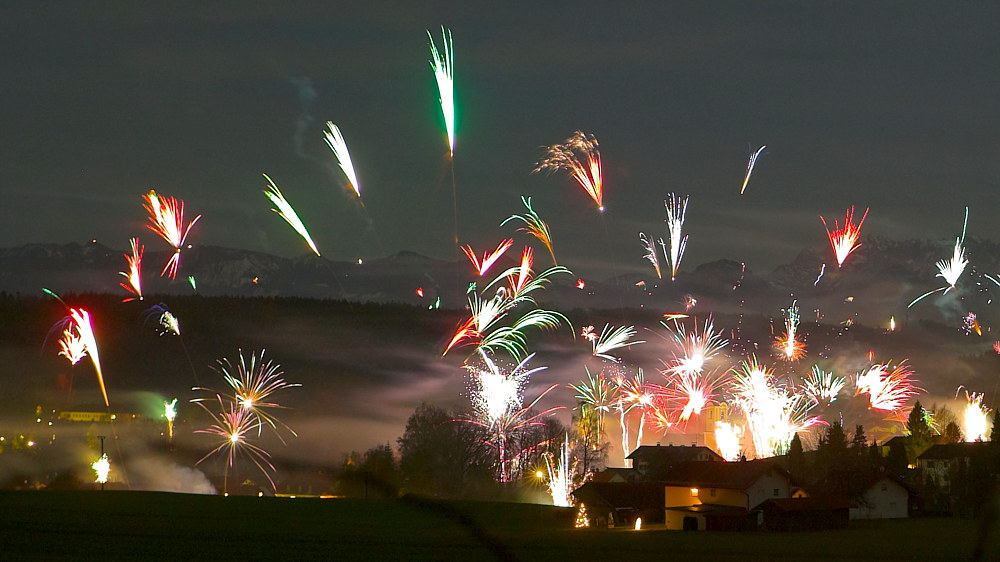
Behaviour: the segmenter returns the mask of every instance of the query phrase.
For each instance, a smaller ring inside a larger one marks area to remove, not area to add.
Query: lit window
[[[690,489],[690,493],[691,497],[697,497],[699,493],[699,489],[694,487]]]

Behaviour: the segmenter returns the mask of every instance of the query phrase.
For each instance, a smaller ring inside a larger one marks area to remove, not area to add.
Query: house
[[[856,504],[843,498],[825,497],[799,497],[797,498],[772,498],[762,503],[757,509],[762,514],[763,528],[770,531],[812,531],[830,529],[844,529],[848,527],[851,512]]]
[[[751,518],[751,511],[770,498],[790,498],[795,486],[788,472],[771,459],[738,462],[690,461],[679,464],[672,468],[664,479],[664,521],[668,529],[709,530],[727,528],[743,528],[756,525]]]
[[[911,493],[911,489],[899,479],[889,474],[878,474],[873,477],[856,499],[855,505],[850,509],[850,519],[877,519],[906,518],[909,514],[909,500]]]
[[[918,467],[922,475],[921,482],[925,487],[929,485],[947,493],[951,491],[952,477],[959,471],[967,469],[974,458],[985,457],[989,452],[990,442],[963,442],[965,443],[937,444],[932,446],[918,456]]]
[[[724,458],[710,448],[702,446],[692,446],[657,445],[653,446],[641,446],[636,449],[626,458],[632,462],[635,481],[656,481],[665,479],[666,475],[675,467],[683,463],[692,461],[701,462],[724,462]]]
[[[634,473],[632,469],[615,467],[608,467],[603,470],[595,473],[590,481],[597,482],[629,482],[633,480]]]
[[[662,482],[602,482],[590,481],[575,490],[573,495],[577,501],[586,505],[591,527],[620,526],[632,526],[638,516],[646,523],[662,523],[664,511],[662,502],[664,486]]]

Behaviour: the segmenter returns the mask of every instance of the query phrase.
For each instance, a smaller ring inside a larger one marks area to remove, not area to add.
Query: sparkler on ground
[[[767,146],[762,144],[756,151],[751,153],[749,159],[745,176],[741,187],[740,194],[743,194],[748,184],[753,169],[758,158]]]
[[[91,466],[95,473],[95,482],[103,485],[107,483],[111,468],[109,458],[105,453],[100,458],[94,462]]]
[[[867,208],[856,226],[853,221],[854,215],[854,208],[853,206],[846,211],[843,228],[835,221],[835,227],[831,232],[823,216],[820,217],[827,231],[828,237],[834,252],[839,269],[848,256],[861,246],[858,240],[860,236],[860,230],[868,213],[869,209]]]
[[[781,357],[786,360],[791,361],[796,361],[805,355],[805,347],[804,343],[797,339],[797,329],[800,321],[799,312],[797,301],[793,301],[792,305],[785,311],[785,334],[777,338],[774,343],[775,349],[779,351]]]
[[[633,345],[645,343],[643,340],[633,341],[628,340],[637,334],[634,326],[624,326],[612,329],[607,323],[599,336],[594,331],[594,326],[588,326],[583,329],[581,335],[592,343],[593,355],[618,363],[620,359],[609,354],[609,352],[616,349],[627,348]]]
[[[427,31],[431,53],[431,59],[430,64],[433,70],[439,93],[440,102],[446,129],[450,155],[453,156],[455,144],[455,115],[454,92],[454,60],[452,36],[451,31],[442,26],[442,51],[438,50],[430,31]]]
[[[863,373],[859,373],[855,380],[856,394],[865,393],[869,395],[870,407],[874,409],[899,414],[910,398],[917,395],[922,389],[915,386],[913,378],[914,372],[904,360],[894,366],[887,363],[873,365]]]
[[[480,277],[484,276],[491,267],[513,244],[513,239],[504,239],[493,252],[484,252],[482,260],[480,260],[470,244],[461,248],[472,263],[477,272]]]
[[[305,226],[295,211],[286,200],[278,188],[268,176],[264,173],[264,177],[268,183],[268,188],[264,192],[275,206],[272,210],[284,219],[303,239],[317,256],[321,255],[310,236]]]
[[[728,422],[721,421],[717,421],[715,425],[714,435],[716,440],[717,451],[726,461],[733,462],[738,460],[742,451],[741,441],[743,433],[743,428]]]
[[[126,254],[125,257],[128,268],[128,272],[119,272],[120,275],[126,278],[127,283],[119,283],[123,288],[130,292],[133,296],[125,298],[122,302],[128,302],[134,300],[143,300],[140,270],[144,246],[140,245],[137,238],[130,239],[131,251],[131,255]]]
[[[984,395],[981,393],[969,393],[966,389],[966,404],[962,413],[961,424],[962,432],[967,442],[980,441],[985,441],[989,440],[992,427],[991,409],[983,406],[982,402]]]
[[[176,250],[161,272],[161,276],[166,274],[175,279],[180,263],[181,250],[192,227],[200,219],[201,215],[196,216],[190,223],[184,226],[184,203],[172,197],[162,198],[153,189],[143,197],[145,201],[144,207],[149,214],[149,229],[156,233]]]
[[[554,505],[558,507],[570,507],[572,504],[570,497],[572,484],[568,434],[566,434],[564,443],[561,447],[559,457],[557,461],[553,462],[551,455],[546,455],[545,458],[549,482],[548,486]]]
[[[547,147],[547,152],[545,157],[537,163],[533,173],[544,170],[551,172],[558,170],[566,170],[595,202],[600,212],[604,212],[603,199],[603,181],[601,160],[598,143],[594,135],[587,135],[580,131],[575,131],[573,135],[562,144],[557,144]],[[581,161],[581,157],[586,161],[586,165]]]
[[[818,417],[809,416],[810,402],[802,395],[796,394],[777,380],[769,370],[758,364],[754,357],[743,363],[742,368],[734,373],[731,385],[734,404],[741,410],[752,438],[756,458],[770,457],[786,451],[793,436],[799,431],[824,423]]]
[[[639,236],[642,246],[646,253],[645,253],[644,258],[648,260],[652,264],[659,279],[662,279],[661,269],[656,248],[652,240],[645,235],[645,233],[640,232]]]
[[[681,235],[689,197],[680,198],[672,192],[664,202],[667,217],[666,221],[668,228],[670,244],[669,254],[661,238],[660,243],[671,267],[671,280],[674,280],[685,251],[689,236]]]
[[[518,219],[526,225],[516,230],[526,232],[541,241],[549,252],[553,261],[553,265],[558,265],[554,253],[548,224],[540,218],[538,214],[533,210],[530,197],[521,196],[521,200],[527,209],[527,213],[523,215],[512,215],[500,223],[500,227],[512,220]]]
[[[908,306],[908,309],[918,302],[931,294],[941,291],[943,295],[956,288],[956,284],[969,262],[966,258],[964,246],[964,239],[966,232],[968,217],[968,207],[966,207],[965,214],[965,221],[963,225],[962,235],[957,239],[951,259],[944,259],[937,262],[936,266],[939,272],[936,276],[944,279],[947,285],[927,292],[913,300]]]
[[[810,372],[803,381],[801,387],[801,392],[812,401],[814,406],[829,405],[835,401],[846,384],[846,378],[842,377],[836,377],[832,372],[822,371],[818,365],[813,365]]]
[[[260,435],[261,419],[250,410],[235,402],[223,402],[222,396],[216,396],[220,412],[218,413],[208,408],[203,400],[192,400],[207,412],[213,421],[207,428],[195,430],[195,433],[206,434],[221,438],[221,443],[199,460],[196,464],[199,464],[217,453],[225,452],[224,484],[223,491],[228,495],[228,472],[240,455],[245,456],[264,474],[274,490],[275,486],[271,474],[275,469],[269,460],[270,456],[268,452],[250,441],[250,437],[255,431]]]
[[[336,157],[339,165],[347,178],[351,187],[360,199],[360,184],[357,178],[353,163],[345,140],[339,128],[334,123],[327,121],[328,130],[324,134],[326,142]]]
[[[177,414],[176,406],[177,402],[177,398],[175,398],[170,402],[164,401],[164,418],[166,419],[168,428],[168,439],[172,442],[173,434],[173,424]]]

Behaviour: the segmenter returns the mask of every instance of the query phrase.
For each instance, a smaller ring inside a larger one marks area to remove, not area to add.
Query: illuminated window
[[[699,493],[699,489],[697,488],[692,487],[690,490],[690,493],[691,497],[697,497]]]

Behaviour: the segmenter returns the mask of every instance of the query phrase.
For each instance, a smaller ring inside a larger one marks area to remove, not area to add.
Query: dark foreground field
[[[139,492],[0,492],[0,558],[7,560],[38,559],[172,559],[442,559],[609,560],[662,559],[691,560],[969,560],[979,537],[979,521],[955,519],[917,519],[856,525],[847,530],[812,533],[695,533],[649,529],[573,530],[571,510],[527,504],[444,502],[412,499],[392,500],[307,499],[205,496]],[[984,560],[998,560],[997,537],[992,536]]]

